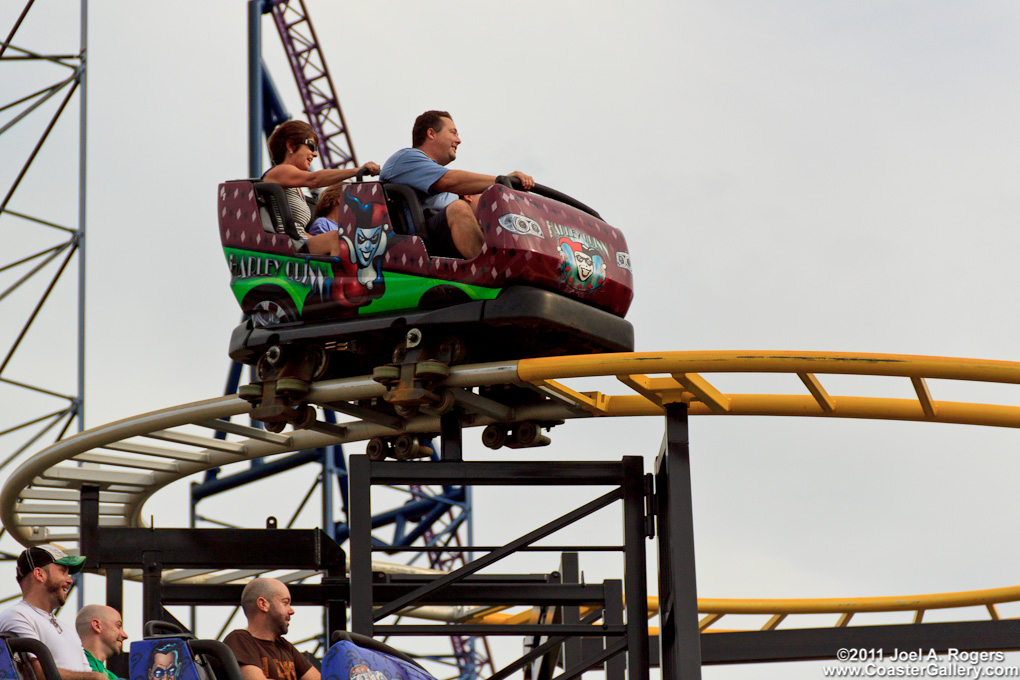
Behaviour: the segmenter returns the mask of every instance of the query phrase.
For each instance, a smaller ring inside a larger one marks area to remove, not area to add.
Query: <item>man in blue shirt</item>
[[[446,256],[459,254],[466,259],[472,259],[480,253],[483,242],[483,234],[476,216],[477,195],[496,182],[495,176],[459,170],[451,170],[445,167],[456,158],[456,151],[461,142],[455,125],[449,113],[444,111],[427,111],[416,119],[412,132],[412,148],[403,149],[390,156],[379,173],[382,181],[409,185],[417,191],[426,215],[426,237],[431,253]],[[530,190],[534,185],[533,178],[518,171],[508,175],[520,179],[524,190]]]

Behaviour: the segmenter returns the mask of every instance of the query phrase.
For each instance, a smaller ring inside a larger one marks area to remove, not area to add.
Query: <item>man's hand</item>
[[[377,163],[373,162],[367,162],[358,169],[363,169],[367,170],[369,175],[373,176],[377,176],[379,173],[381,168]]]
[[[535,185],[534,179],[530,176],[520,172],[521,171],[514,171],[507,176],[512,177],[516,177],[521,181],[523,190],[530,191]]]

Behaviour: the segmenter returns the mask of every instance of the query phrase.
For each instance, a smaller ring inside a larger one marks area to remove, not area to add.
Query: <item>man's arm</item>
[[[105,675],[96,671],[73,671],[62,669],[57,669],[62,680],[109,680]],[[30,660],[35,676],[39,680],[44,680],[45,677],[40,663],[37,658],[33,657]]]
[[[432,185],[431,190],[439,192],[448,192],[463,195],[479,194],[497,181],[495,176],[460,170],[449,170]],[[515,171],[507,176],[519,178],[524,189],[529,191],[534,185],[534,181],[531,176]]]
[[[267,680],[267,679],[261,668],[257,666],[248,664],[240,665],[240,667],[243,680]]]
[[[240,666],[243,680],[268,680],[260,667],[246,664]],[[320,671],[313,666],[297,680],[320,680]]]
[[[239,665],[243,680],[268,680],[257,660],[258,656],[251,644],[241,632],[235,630],[224,639],[224,643],[233,653]]]

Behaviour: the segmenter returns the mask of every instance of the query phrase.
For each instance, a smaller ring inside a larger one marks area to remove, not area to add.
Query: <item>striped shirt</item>
[[[284,188],[284,190],[298,233],[302,239],[307,240],[308,236],[305,228],[311,220],[311,212],[304,194],[301,188]]]

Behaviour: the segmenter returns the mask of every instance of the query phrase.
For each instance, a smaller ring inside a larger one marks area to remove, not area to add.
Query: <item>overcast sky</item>
[[[1020,160],[1020,7],[1014,3],[697,0],[681,2],[347,3],[307,0],[360,158],[380,162],[408,142],[413,117],[430,107],[452,111],[463,141],[454,167],[493,174],[520,170],[591,205],[627,235],[637,292],[630,312],[639,350],[752,349],[878,352],[1020,360],[1016,312]],[[246,175],[246,29],[243,3],[184,1],[154,9],[149,3],[93,2],[89,9],[87,426],[222,393],[229,331],[239,320],[215,226],[216,184]],[[1015,585],[1017,432],[960,426],[775,418],[698,418],[691,425],[699,593],[706,597],[840,597],[914,594]],[[76,109],[63,122],[9,207],[72,225],[76,222]],[[553,431],[553,447],[509,456],[583,460],[641,454],[651,471],[663,424],[652,419],[571,423]],[[74,391],[70,294],[59,294],[3,377]],[[476,495],[478,541],[490,544],[525,533],[568,502],[544,492],[485,491]],[[14,43],[40,51],[76,50],[78,18],[63,2],[33,9]],[[820,663],[704,670],[706,678],[820,678]],[[179,483],[145,506],[159,527],[186,524],[187,485]],[[266,60],[295,117],[301,110],[273,26],[264,21]],[[1020,389],[937,385],[934,398],[1020,404]],[[0,136],[0,177],[6,187],[35,138]],[[4,215],[0,225],[13,251],[37,249],[39,233]],[[835,381],[829,392],[900,395],[909,383]],[[4,97],[41,88],[39,77],[4,66]],[[48,409],[2,391],[11,420]],[[620,576],[616,564],[584,557],[589,581]],[[16,333],[26,301],[5,314],[2,337]],[[0,33],[7,34],[21,3],[0,6]],[[279,502],[284,517],[290,500],[279,485],[256,500]],[[551,571],[556,560],[529,556],[523,570]],[[491,458],[472,432],[466,436],[469,457]]]

